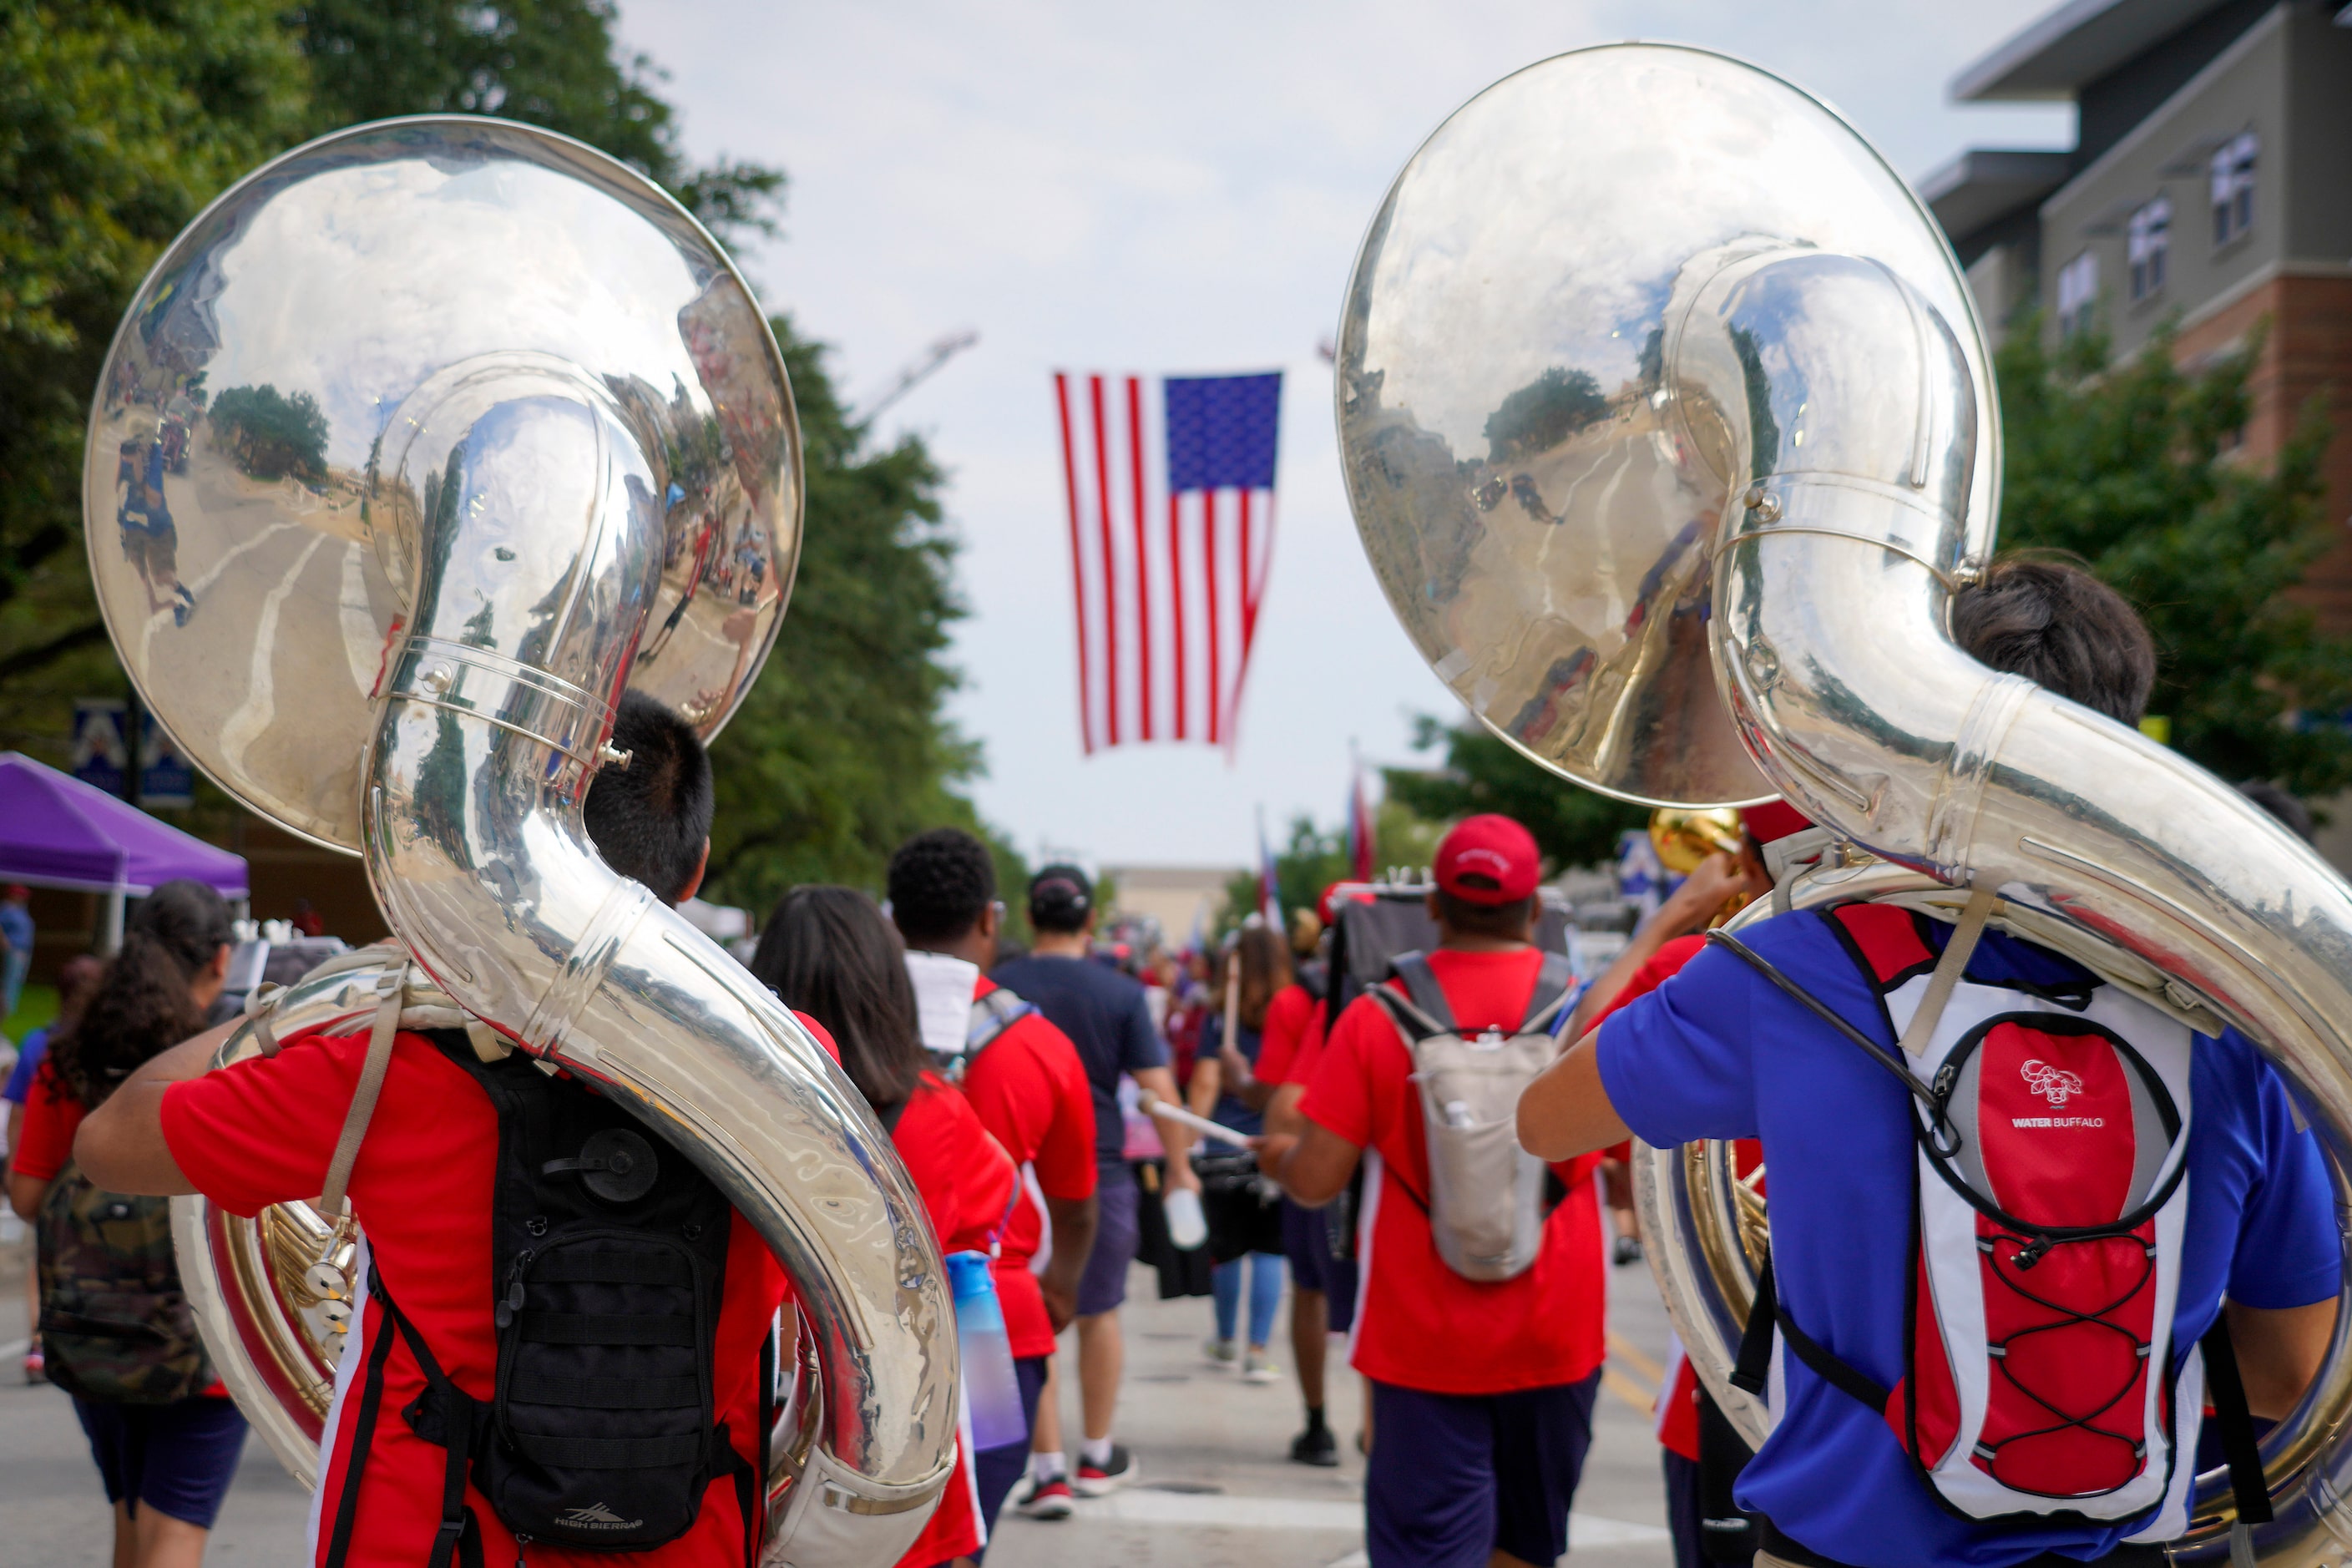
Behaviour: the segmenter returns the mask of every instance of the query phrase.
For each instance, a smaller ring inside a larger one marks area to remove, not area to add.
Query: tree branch
[[[101,620],[93,620],[61,632],[47,640],[0,657],[0,684],[40,668],[76,650],[106,638],[106,627]]]

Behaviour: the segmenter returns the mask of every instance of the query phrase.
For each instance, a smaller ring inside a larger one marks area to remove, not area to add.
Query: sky
[[[765,0],[622,0],[621,39],[667,70],[690,156],[750,159],[785,169],[792,180],[780,239],[746,244],[739,255],[764,305],[832,347],[831,370],[852,404],[871,403],[936,338],[970,329],[980,340],[882,417],[879,439],[917,432],[943,466],[965,619],[954,630],[952,721],[984,748],[977,806],[1030,856],[1104,864],[1244,865],[1254,858],[1260,813],[1275,836],[1299,812],[1331,828],[1342,821],[1354,752],[1366,769],[1434,762],[1412,749],[1414,716],[1462,712],[1398,629],[1364,560],[1344,500],[1322,342],[1335,335],[1340,294],[1365,226],[1402,162],[1449,113],[1500,76],[1561,50],[1634,37],[1696,44],[1748,58],[1829,100],[1915,182],[1968,146],[2066,147],[2074,139],[2071,106],[1953,106],[1946,84],[1958,69],[2051,8],[2054,0],[1913,0],[1451,1],[1115,5],[1080,0],[792,6]],[[1234,748],[1143,744],[1081,754],[1064,486],[1049,379],[1055,368],[1171,373],[1285,370],[1276,542]]]

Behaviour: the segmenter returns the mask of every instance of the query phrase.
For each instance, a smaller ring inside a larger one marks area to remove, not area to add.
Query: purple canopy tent
[[[163,883],[182,878],[205,882],[230,900],[243,900],[249,893],[245,858],[195,838],[87,784],[14,752],[0,753],[0,880],[109,895],[103,947],[110,952],[120,943],[125,897],[145,895]]]

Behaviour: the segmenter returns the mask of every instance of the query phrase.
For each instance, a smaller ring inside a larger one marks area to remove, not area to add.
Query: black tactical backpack
[[[484,1064],[461,1031],[431,1030],[425,1035],[478,1083],[498,1112],[499,1140],[493,1204],[491,1292],[498,1341],[495,1397],[474,1400],[448,1379],[378,1269],[368,1283],[390,1326],[370,1344],[353,1454],[326,1559],[329,1568],[344,1563],[390,1346],[396,1333],[415,1354],[428,1388],[399,1414],[420,1437],[447,1450],[442,1525],[428,1568],[481,1563],[480,1534],[464,1499],[467,1475],[520,1542],[616,1553],[648,1550],[677,1540],[695,1524],[711,1480],[731,1475],[745,1523],[747,1565],[756,1554],[758,1479],[715,1417],[713,1357],[732,1212],[709,1177],[629,1113],[578,1081],[552,1077],[520,1054]]]

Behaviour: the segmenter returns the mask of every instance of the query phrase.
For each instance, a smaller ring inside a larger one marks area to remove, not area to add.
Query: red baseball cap
[[[1433,869],[1440,889],[1472,903],[1493,906],[1522,900],[1535,893],[1539,879],[1539,854],[1531,834],[1517,821],[1498,814],[1484,814],[1465,819],[1446,834],[1436,850]]]
[[[1786,801],[1776,800],[1744,808],[1741,813],[1743,824],[1750,837],[1759,845],[1768,844],[1811,827],[1815,825]]]

